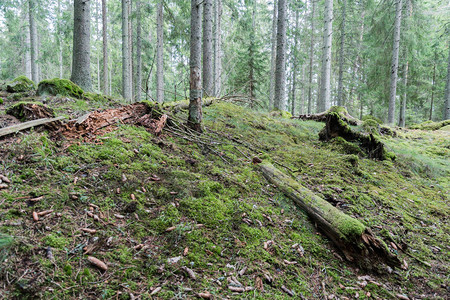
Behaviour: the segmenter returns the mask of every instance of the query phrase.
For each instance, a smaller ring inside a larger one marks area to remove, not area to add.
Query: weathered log
[[[4,136],[24,130],[32,127],[36,127],[42,125],[47,124],[64,119],[66,117],[60,116],[62,117],[52,118],[47,118],[36,120],[14,125],[0,129],[0,137]]]
[[[259,165],[263,174],[268,181],[276,185],[285,195],[296,203],[313,220],[316,225],[344,254],[349,261],[357,261],[361,262],[365,260],[374,261],[381,261],[393,266],[399,267],[401,263],[397,256],[390,252],[385,243],[376,237],[370,229],[364,225],[358,220],[347,215],[311,191],[300,184],[289,176],[281,172],[269,163],[264,162]]]
[[[362,123],[361,121],[357,119],[350,115],[344,107],[337,106],[333,106],[327,111],[321,113],[315,114],[304,114],[297,116],[293,116],[292,119],[311,120],[321,122],[326,122],[327,120],[327,116],[331,113],[335,113],[339,115],[343,121],[351,125],[361,125]]]
[[[6,110],[6,114],[13,116],[22,121],[28,121],[46,118],[51,118],[55,117],[54,111],[50,108],[41,103],[35,102],[21,102],[12,106]]]

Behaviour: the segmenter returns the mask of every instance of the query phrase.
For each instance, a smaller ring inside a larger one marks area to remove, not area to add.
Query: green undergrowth
[[[12,181],[9,189],[0,191],[0,232],[15,239],[5,261],[0,266],[0,282],[8,282],[0,292],[2,298],[50,297],[57,299],[85,298],[108,299],[130,299],[130,294],[149,300],[155,288],[162,287],[155,297],[162,299],[190,299],[200,292],[209,291],[215,298],[248,299],[288,299],[282,285],[293,291],[297,298],[316,299],[331,295],[338,297],[380,298],[388,299],[400,294],[418,298],[445,298],[449,257],[448,195],[448,137],[442,132],[402,132],[398,137],[383,137],[383,141],[396,153],[398,160],[381,162],[367,159],[360,152],[337,140],[327,143],[319,141],[318,134],[324,125],[318,122],[293,120],[252,111],[229,103],[216,103],[204,109],[205,133],[200,137],[172,130],[156,137],[141,127],[117,124],[114,130],[89,142],[52,140],[46,132],[29,132],[1,142],[1,172]],[[382,265],[362,265],[341,260],[343,256],[315,227],[305,214],[265,179],[251,160],[255,157],[265,159],[315,193],[371,229],[384,240],[391,251],[399,254],[409,265],[407,270],[392,270]],[[88,100],[59,101],[57,97],[50,99],[53,110],[75,115],[92,108]],[[256,287],[261,280],[264,289],[234,295],[228,288],[228,277],[234,276],[245,286]],[[102,272],[87,261],[88,254],[108,263],[108,271]],[[35,223],[31,213],[54,210]],[[183,111],[172,117],[180,126],[187,117]],[[196,279],[190,278],[181,267],[188,267],[196,273]],[[85,233],[82,228],[96,229],[94,234]],[[407,248],[408,256],[399,250],[397,245]],[[372,281],[357,278],[368,274]],[[265,274],[273,278],[272,284],[266,281]],[[92,101],[100,106],[108,105],[100,101]],[[53,260],[48,255],[48,248],[52,251]],[[243,275],[237,275],[245,267]]]

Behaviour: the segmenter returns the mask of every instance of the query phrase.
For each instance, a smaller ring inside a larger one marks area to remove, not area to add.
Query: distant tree
[[[271,65],[270,74],[269,97],[269,110],[273,109],[275,90],[275,76],[276,62],[277,40],[277,31],[278,9],[278,5],[277,7],[278,0],[272,0],[274,1],[273,8],[272,27],[271,34],[272,32],[271,39]]]
[[[278,10],[277,33],[277,45],[276,60],[275,83],[275,89],[274,108],[280,110],[285,110],[286,108],[285,90],[286,86],[286,65],[285,67],[286,59],[286,11],[287,9],[286,0],[278,0]]]
[[[129,0],[122,0],[122,95],[125,100],[131,101],[132,97],[132,92],[130,78],[130,72],[131,74],[130,65],[130,60],[129,49],[130,45],[129,44],[129,30],[128,32],[129,17],[128,12],[129,14]]]
[[[163,15],[163,0],[159,0],[157,6],[157,41],[156,68],[157,66],[156,79],[157,83],[156,90],[156,100],[160,103],[164,102],[164,60],[163,53],[164,45],[163,26],[164,22]]]
[[[325,15],[324,20],[325,26],[324,30],[323,43],[324,43],[322,55],[322,67],[321,76],[320,93],[318,101],[318,112],[322,112],[328,110],[330,107],[331,99],[331,61],[332,39],[332,32],[333,10],[333,0],[325,0]]]
[[[402,0],[396,0],[396,12],[394,28],[394,38],[392,54],[391,75],[390,94],[389,99],[388,122],[390,124],[394,124],[395,120],[396,95],[398,75],[399,48],[400,42],[400,30],[401,24],[402,4]]]
[[[447,68],[447,76],[445,92],[445,101],[444,110],[443,119],[446,120],[450,119],[450,41],[449,44],[449,50]]]
[[[139,101],[141,100],[142,80],[142,60],[141,62],[142,54],[142,40],[141,33],[142,29],[141,22],[141,4],[140,0],[136,0],[136,64],[135,97],[138,102]]]
[[[191,32],[190,39],[190,98],[189,107],[188,126],[197,131],[202,132],[202,92],[201,69],[201,17],[201,5],[198,0],[191,0],[191,24],[190,28]]]
[[[102,46],[103,54],[103,93],[107,95],[109,91],[108,86],[108,49],[107,28],[107,11],[106,0],[102,0],[102,28],[103,48]]]
[[[31,64],[31,78],[34,82],[38,83],[39,81],[38,59],[38,40],[36,24],[35,19],[35,11],[36,9],[35,4],[35,0],[30,0],[28,1],[29,7],[29,16],[30,38],[30,42]]]
[[[311,10],[311,39],[310,43],[309,60],[309,72],[308,93],[308,104],[307,113],[310,114],[312,113],[312,89],[313,69],[314,47],[314,38],[315,22],[315,18],[316,0],[311,0],[312,9]]]
[[[90,54],[90,0],[74,0],[74,19],[73,42],[73,56],[71,80],[83,89],[87,91],[91,90]]]
[[[222,48],[222,31],[221,27],[222,11],[222,0],[215,0],[214,3],[214,22],[215,26],[214,35],[214,78],[213,82],[214,88],[214,96],[219,97],[221,90],[221,85],[222,75],[221,77],[222,69],[222,54],[221,56]]]
[[[202,72],[203,88],[207,96],[212,96],[213,94],[213,47],[212,38],[213,34],[212,30],[213,12],[213,5],[212,0],[204,0],[203,15],[203,59]]]
[[[343,83],[344,61],[344,51],[346,32],[345,33],[347,6],[347,0],[342,0],[342,17],[341,30],[340,28],[341,34],[340,40],[339,59],[338,84],[338,94],[337,105],[340,106],[344,106],[345,104],[345,100],[343,96]]]

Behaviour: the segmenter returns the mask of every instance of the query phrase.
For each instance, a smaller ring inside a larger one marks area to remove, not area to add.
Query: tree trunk
[[[103,92],[104,94],[108,94],[109,89],[108,88],[108,52],[107,31],[107,11],[106,0],[102,0],[102,25],[103,47]]]
[[[136,15],[137,19],[136,30],[136,84],[135,95],[136,101],[141,101],[142,78],[142,73],[141,50],[142,46],[141,33],[141,5],[140,0],[136,0]]]
[[[71,80],[78,85],[85,91],[90,91],[91,89],[90,55],[90,0],[74,0],[74,21],[73,44],[73,56]]]
[[[448,60],[447,77],[445,93],[445,101],[444,108],[443,119],[446,120],[450,119],[450,41],[449,44],[449,51]]]
[[[347,0],[343,0],[342,3],[342,16],[341,33],[340,48],[339,59],[338,92],[338,98],[337,105],[340,106],[345,106],[345,102],[343,96],[343,80],[344,58],[344,54],[345,36],[346,14],[346,12]]]
[[[277,32],[277,46],[276,59],[275,82],[275,92],[274,105],[275,109],[280,110],[285,110],[286,108],[285,90],[286,86],[286,69],[285,65],[286,49],[286,8],[287,10],[286,0],[278,0],[278,9]]]
[[[201,4],[198,4],[198,0],[191,0],[191,21],[190,52],[190,98],[189,107],[188,126],[197,131],[201,132],[202,118],[202,92],[201,69]]]
[[[299,16],[299,9],[296,9],[295,14],[295,26],[294,41],[293,52],[292,50],[293,56],[293,71],[292,69],[293,74],[292,83],[291,110],[291,114],[294,115],[295,113],[296,88],[296,87],[298,63],[299,58],[297,57],[298,51],[298,44]]]
[[[130,59],[129,54],[128,21],[128,4],[129,0],[122,0],[122,91],[122,95],[126,101],[131,101],[132,97],[130,82]]]
[[[202,70],[203,88],[207,96],[213,96],[213,56],[212,49],[213,51],[212,36],[212,29],[213,11],[212,0],[204,0],[203,17],[203,68]]]
[[[272,35],[271,42],[272,46],[271,51],[271,63],[270,76],[269,99],[269,111],[273,109],[274,107],[275,84],[275,76],[276,62],[277,40],[277,30],[278,8],[278,0],[274,0],[273,14],[272,27]]]
[[[128,79],[129,77],[129,83],[131,99],[134,99],[133,78],[133,46],[132,39],[133,41],[132,34],[132,0],[129,0],[128,3],[128,46],[129,55],[128,53],[129,61],[129,74]]]
[[[157,70],[156,75],[156,79],[157,83],[156,90],[157,90],[156,97],[157,102],[162,103],[164,102],[164,72],[163,49],[163,26],[164,22],[163,17],[163,0],[159,0],[157,8],[157,55],[156,59],[157,63],[156,68]]]
[[[312,89],[313,67],[314,45],[314,44],[315,16],[316,0],[311,0],[312,7],[311,16],[311,34],[310,51],[309,72],[308,96],[308,104],[307,113],[311,115],[312,109]]]
[[[400,262],[398,258],[390,252],[386,245],[375,236],[371,230],[364,225],[358,220],[347,215],[332,205],[328,202],[300,184],[295,180],[281,172],[272,165],[268,163],[262,163],[259,167],[266,179],[273,184],[277,185],[280,190],[297,205],[313,220],[315,225],[342,251],[347,259],[350,261],[364,262],[374,260],[381,260],[392,266],[399,266]]]
[[[435,58],[433,68],[432,88],[431,95],[430,112],[429,116],[429,120],[432,120],[434,107],[434,98],[435,90],[436,72],[436,66],[437,56],[437,52],[435,52]]]
[[[360,73],[362,63],[361,58],[361,51],[363,40],[365,28],[365,8],[364,3],[361,3],[361,20],[359,40],[358,39],[356,58],[354,64],[353,78],[351,87],[350,91],[350,95],[352,95],[355,87],[358,89],[356,95],[357,93],[357,99],[361,98],[358,96],[360,93],[359,89],[362,81],[362,77]],[[354,106],[353,97],[349,95],[350,102],[349,112],[352,113],[356,112],[356,107],[354,111],[353,110]]]
[[[56,31],[58,47],[58,53],[59,71],[59,78],[63,78],[63,53],[61,29],[61,0],[58,0],[57,5],[57,26]]]
[[[397,0],[396,5],[396,12],[394,30],[394,38],[392,55],[391,74],[390,96],[389,98],[388,121],[389,124],[393,125],[395,122],[396,91],[397,87],[398,69],[399,54],[400,34],[401,17],[402,9],[402,0]]]
[[[403,48],[403,57],[404,61],[403,68],[403,93],[401,101],[400,111],[399,118],[399,127],[405,127],[406,119],[406,111],[407,95],[408,73],[409,69],[408,54],[408,50],[405,45]],[[409,30],[409,26],[408,19],[412,16],[412,11],[411,0],[406,0],[406,12],[404,20],[405,28],[404,32],[407,33]]]
[[[25,38],[25,48],[26,48],[24,60],[25,60],[25,75],[28,77],[26,78],[32,79],[31,63],[30,44],[30,30],[27,30]]]
[[[320,90],[320,94],[318,104],[318,112],[322,112],[327,110],[330,108],[331,86],[331,63],[332,41],[332,32],[333,10],[333,0],[325,0],[325,16],[324,23],[325,21],[324,36],[324,45],[323,49],[321,83]]]
[[[214,96],[219,98],[221,91],[221,74],[222,70],[221,55],[221,29],[222,7],[222,0],[214,0],[215,8],[214,12],[215,18],[215,29],[214,36],[215,34],[214,43]]]
[[[37,63],[38,55],[38,45],[37,30],[35,20],[35,0],[29,0],[29,17],[30,37],[30,41],[31,63],[31,78],[36,84],[39,82],[38,69],[38,61]]]

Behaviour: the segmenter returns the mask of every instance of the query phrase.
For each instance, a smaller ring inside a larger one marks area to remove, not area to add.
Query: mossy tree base
[[[13,116],[22,121],[28,121],[40,119],[45,118],[52,118],[55,116],[54,111],[50,108],[40,103],[32,102],[21,102],[12,106],[6,110],[6,114]]]
[[[364,262],[365,261],[371,262],[378,261],[384,262],[392,266],[397,267],[401,265],[400,261],[395,255],[390,252],[385,243],[376,237],[370,229],[365,226],[359,221],[347,215],[294,180],[277,169],[272,165],[265,162],[259,165],[260,169],[268,181],[276,185],[285,195],[296,203],[300,208],[306,212],[316,225],[344,254],[346,258],[350,261]]]
[[[391,159],[395,157],[385,149],[385,145],[380,141],[378,137],[374,136],[372,133],[366,134],[352,130],[345,120],[342,118],[340,114],[333,112],[327,114],[326,119],[326,125],[319,134],[320,140],[324,141],[328,141],[332,139],[337,137],[341,137],[347,141],[357,143],[367,154],[369,158],[381,160]]]

